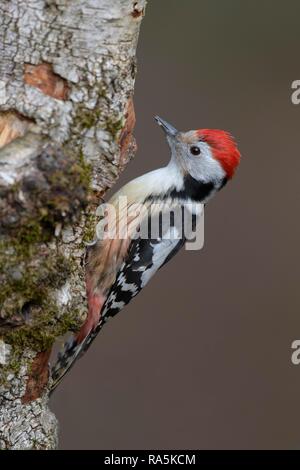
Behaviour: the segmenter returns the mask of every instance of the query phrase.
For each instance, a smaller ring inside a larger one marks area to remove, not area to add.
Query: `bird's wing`
[[[153,238],[144,238],[138,237],[131,241],[127,254],[117,274],[114,282],[109,291],[103,306],[99,323],[95,329],[86,337],[81,346],[80,354],[83,354],[89,347],[106,321],[111,317],[115,315],[127,305],[141,290],[150,280],[159,269],[164,265],[182,248],[186,241],[183,232],[182,221],[177,219],[177,224],[176,222],[162,231],[161,237]],[[152,224],[156,217],[160,220],[164,206],[162,206],[158,212],[152,217]],[[165,209],[169,213],[170,207]],[[145,220],[140,222],[142,225]]]
[[[110,290],[104,304],[101,316],[104,321],[117,313],[137,295],[141,290],[150,280],[156,272],[174,256],[185,243],[185,238],[174,238],[173,234],[167,235],[159,239],[143,239],[139,238],[132,241],[129,251],[128,256],[123,263],[117,275],[116,280]]]
[[[87,261],[87,289],[89,304],[89,311],[87,320],[76,337],[64,345],[64,351],[60,353],[57,361],[52,370],[52,377],[54,381],[52,391],[56,387],[66,373],[80,356],[87,350],[107,319],[119,312],[132,298],[136,296],[158,270],[175,255],[185,242],[182,219],[177,217],[169,223],[163,224],[162,220],[166,221],[172,210],[176,210],[176,203],[167,199],[162,203],[156,205],[150,216],[148,211],[141,212],[137,217],[132,216],[130,220],[131,227],[126,238],[121,239],[117,237],[113,239],[100,240],[90,248]],[[145,236],[153,233],[153,226],[158,226],[158,236],[145,238]],[[137,226],[140,228],[139,235],[134,238],[131,237]],[[149,225],[149,216],[152,220]]]

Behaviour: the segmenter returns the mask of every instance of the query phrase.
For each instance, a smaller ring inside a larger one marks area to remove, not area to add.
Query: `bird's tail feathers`
[[[52,383],[50,394],[52,394],[63,378],[64,376],[70,369],[75,362],[77,358],[80,354],[82,347],[82,343],[77,343],[76,338],[72,338],[64,344],[62,351],[58,353],[57,361],[51,370],[51,374],[53,382]]]
[[[96,328],[90,332],[82,342],[78,342],[78,336],[72,338],[64,344],[62,351],[58,355],[57,360],[51,371],[52,380],[53,380],[51,388],[50,394],[52,394],[61,381],[65,375],[72,367],[75,363],[77,359],[81,357],[88,348],[95,338],[105,322],[100,321]]]

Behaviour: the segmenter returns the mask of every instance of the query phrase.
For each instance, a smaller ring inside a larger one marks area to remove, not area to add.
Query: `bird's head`
[[[181,132],[156,115],[156,122],[161,126],[165,133],[172,152],[172,157],[180,168],[184,175],[189,175],[195,180],[205,183],[213,183],[220,186],[229,179],[232,178],[240,160],[240,153],[232,136],[227,132],[222,130],[208,129],[203,129]]]

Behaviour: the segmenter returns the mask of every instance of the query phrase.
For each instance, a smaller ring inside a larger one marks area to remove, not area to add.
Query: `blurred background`
[[[291,103],[291,82],[300,78],[299,59],[299,0],[163,0],[150,0],[141,29],[138,52],[139,68],[136,85],[135,102],[137,118],[136,135],[139,149],[136,157],[121,176],[118,187],[140,174],[166,164],[170,156],[163,134],[152,118],[157,113],[182,130],[206,127],[226,129],[236,137],[243,157],[236,177],[207,207],[205,213],[205,245],[202,251],[183,251],[161,270],[143,292],[105,327],[85,357],[80,360],[52,398],[51,407],[60,421],[60,449],[280,449],[300,448],[300,367],[291,363],[291,342],[300,338],[299,263],[299,137],[300,107]]]

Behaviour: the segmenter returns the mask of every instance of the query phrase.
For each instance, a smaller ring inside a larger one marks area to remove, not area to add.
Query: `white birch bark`
[[[132,133],[135,119],[132,99],[136,69],[136,49],[140,23],[144,13],[146,0],[0,0],[0,293],[0,449],[56,449],[58,428],[56,419],[48,407],[48,361],[54,339],[69,330],[78,328],[86,314],[86,301],[83,261],[85,242],[92,238],[95,222],[95,209],[106,190],[112,186],[124,166],[134,154],[135,143]]]

